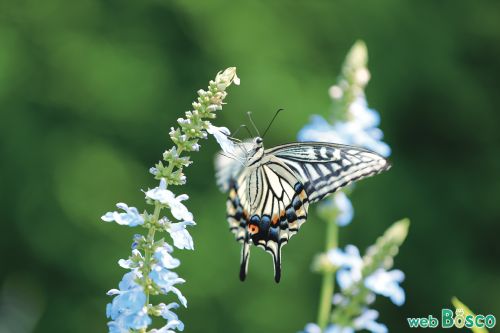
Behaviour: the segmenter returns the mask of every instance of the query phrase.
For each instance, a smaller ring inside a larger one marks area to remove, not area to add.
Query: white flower
[[[370,78],[370,73],[366,67],[362,67],[362,68],[357,69],[355,73],[355,79],[358,84],[362,86],[364,86],[369,82]]]
[[[236,74],[236,67],[230,67],[223,71],[225,72],[220,72],[216,75],[215,82],[220,90],[223,91],[232,83],[236,85],[240,85],[240,80],[238,76]]]
[[[115,206],[125,211],[124,213],[120,213],[116,211],[112,212],[108,212],[100,218],[106,222],[110,222],[114,221],[121,225],[127,225],[133,227],[138,225],[142,225],[144,222],[143,218],[135,207],[128,207],[128,205],[124,203],[119,203]]]
[[[185,249],[194,250],[194,243],[192,238],[186,228],[189,225],[195,225],[194,221],[187,221],[183,222],[175,223],[170,223],[170,225],[167,229],[174,242],[174,246],[180,249]]]
[[[210,124],[207,129],[207,132],[212,135],[213,135],[216,140],[219,144],[221,148],[226,154],[231,155],[229,156],[235,155],[236,151],[236,146],[234,142],[229,139],[230,132],[228,128],[224,127],[217,127]]]
[[[164,178],[162,178],[158,187],[149,190],[145,192],[146,197],[157,201],[164,204],[168,205],[170,209],[172,214],[177,220],[184,221],[193,221],[193,215],[188,210],[185,205],[180,202],[186,200],[189,198],[185,193],[176,197],[173,192],[167,190],[166,181]]]
[[[334,85],[329,88],[329,94],[332,99],[336,99],[336,100],[340,99],[343,95],[343,90],[338,85]]]
[[[353,325],[356,330],[361,330],[365,329],[373,333],[387,333],[388,331],[387,327],[383,324],[377,323],[375,320],[378,318],[379,314],[376,310],[370,309],[366,309],[359,317],[354,320]]]
[[[192,145],[191,148],[193,151],[199,151],[200,147],[201,146],[197,143],[196,143]]]
[[[405,292],[399,285],[404,279],[404,273],[400,270],[394,269],[396,270],[388,271],[382,268],[378,268],[375,272],[365,279],[365,286],[371,290],[376,293],[390,298],[393,303],[400,306],[405,302]]]
[[[349,288],[353,284],[361,280],[362,275],[361,272],[363,261],[360,255],[359,251],[356,246],[352,245],[347,245],[345,248],[345,252],[337,248],[328,251],[327,256],[333,265],[340,267],[337,273],[337,280],[342,290]]]

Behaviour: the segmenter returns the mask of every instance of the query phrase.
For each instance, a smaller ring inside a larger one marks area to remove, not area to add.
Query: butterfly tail
[[[282,244],[281,244],[277,246],[277,251],[275,252],[272,251],[270,252],[273,258],[274,268],[274,274],[275,282],[278,283],[280,282],[281,276],[281,250]]]
[[[250,254],[250,243],[247,241],[245,241],[242,246],[241,256],[241,260],[240,271],[239,276],[241,281],[244,281],[246,277],[248,269],[248,265]]]

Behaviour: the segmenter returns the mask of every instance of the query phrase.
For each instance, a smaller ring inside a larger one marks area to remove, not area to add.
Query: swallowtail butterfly
[[[264,150],[262,138],[258,137],[250,141],[238,143],[239,152],[230,158],[220,154],[216,159],[216,173],[217,183],[220,189],[229,193],[227,204],[227,216],[230,229],[234,234],[238,242],[242,243],[240,277],[243,282],[247,274],[251,245],[255,245],[270,253],[273,257],[275,282],[279,282],[281,275],[281,249],[300,228],[307,218],[309,204],[316,202],[354,181],[374,175],[388,169],[390,165],[386,159],[371,151],[357,147],[330,143],[314,142],[291,143]]]

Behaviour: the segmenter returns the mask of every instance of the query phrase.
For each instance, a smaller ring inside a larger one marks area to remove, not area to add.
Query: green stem
[[[335,280],[335,270],[326,270],[321,274],[323,274],[322,281],[322,285],[320,294],[320,298],[318,314],[318,325],[323,331],[328,324],[332,306],[332,297],[334,292]],[[326,244],[325,249],[327,253],[330,249],[338,248],[338,227],[334,219],[327,221],[326,240]]]
[[[156,229],[155,226],[159,218],[161,208],[160,204],[155,204],[155,207],[152,220],[152,224],[148,231],[147,240],[147,247],[145,250],[144,269],[145,267],[144,274],[144,278],[146,282],[145,292],[146,296],[146,306],[149,306],[150,287],[149,278],[150,269],[151,265],[150,263],[152,254],[152,250],[154,243],[154,238]]]

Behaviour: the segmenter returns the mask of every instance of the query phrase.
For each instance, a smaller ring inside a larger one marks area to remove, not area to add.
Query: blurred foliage
[[[230,92],[227,106],[215,123],[233,128],[246,121],[245,112],[251,110],[259,126],[263,129],[276,109],[286,109],[266,138],[267,147],[294,140],[297,131],[313,112],[327,114],[330,104],[327,89],[335,80],[346,51],[358,37],[368,44],[372,79],[367,91],[369,104],[381,112],[385,140],[393,147],[392,171],[361,183],[352,198],[356,213],[353,225],[341,230],[341,245],[354,242],[362,247],[368,245],[394,220],[407,216],[413,220],[412,232],[396,263],[406,274],[407,303],[401,309],[392,307],[387,300],[378,301],[382,321],[394,332],[407,331],[406,317],[439,313],[452,295],[459,294],[479,313],[500,314],[499,256],[500,141],[497,82],[500,71],[500,2],[491,0],[463,1],[326,1],[270,2],[83,0],[72,2],[57,0],[0,1],[0,129],[2,230],[0,278],[0,318],[10,318],[11,309],[24,315],[24,326],[1,319],[0,328],[3,332],[71,332],[104,332],[106,291],[115,286],[123,273],[115,261],[127,256],[133,230],[100,222],[99,217],[119,200],[135,205],[143,201],[140,189],[153,186],[147,172],[167,146],[169,128],[189,106],[197,90],[220,69],[236,65],[243,84]],[[190,306],[179,313],[190,332],[295,332],[315,318],[320,281],[310,270],[312,258],[322,247],[324,227],[313,214],[304,229],[283,251],[283,281],[276,286],[267,253],[254,251],[248,280],[242,284],[238,279],[239,247],[228,230],[225,218],[225,195],[217,192],[211,175],[216,143],[206,141],[187,174],[190,204],[199,226],[193,230],[196,251],[175,253],[183,260],[179,272],[188,282],[182,287]]]

